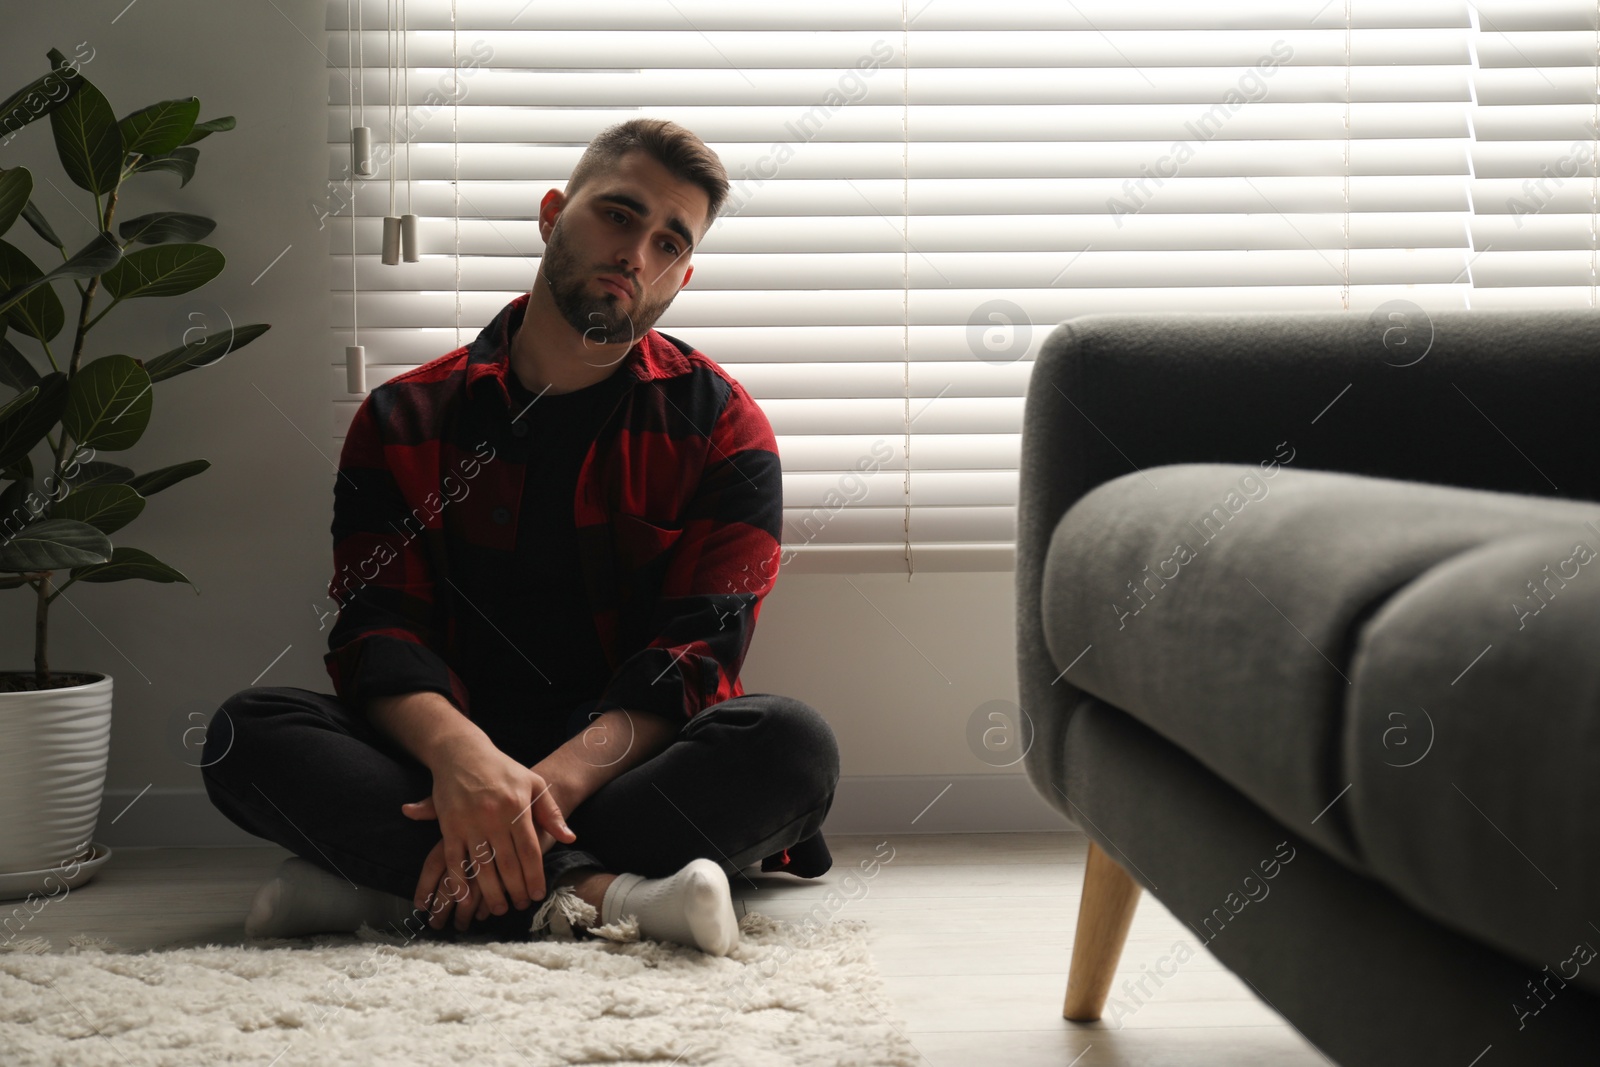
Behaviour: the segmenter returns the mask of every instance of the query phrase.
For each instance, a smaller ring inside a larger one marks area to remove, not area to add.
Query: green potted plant
[[[46,629],[50,605],[71,585],[132,580],[189,583],[181,572],[145,551],[110,540],[143,511],[148,497],[210,467],[203,458],[140,473],[98,456],[132,448],[150,423],[154,384],[216,361],[260,336],[269,326],[259,323],[183,339],[187,343],[149,359],[113,353],[85,359],[89,333],[123,301],[183,295],[214,279],[225,267],[223,253],[199,242],[215,228],[213,219],[165,210],[118,220],[125,184],[175,173],[183,186],[193,177],[202,138],[235,127],[231,116],[200,122],[198,98],[163,100],[118,119],[103,94],[84,78],[77,63],[52,48],[49,71],[0,103],[0,149],[28,124],[48,118],[64,176],[92,199],[92,237],[71,253],[34,201],[34,177],[25,167],[0,168],[0,386],[0,474],[0,589],[28,589],[35,600],[33,670],[0,670],[0,898],[16,898],[54,870],[72,866],[85,878],[104,849],[90,842],[98,817],[108,757],[112,677],[104,672],[50,670]],[[46,271],[14,241],[32,239],[46,259],[61,261]],[[67,283],[78,291],[71,319],[56,289]]]

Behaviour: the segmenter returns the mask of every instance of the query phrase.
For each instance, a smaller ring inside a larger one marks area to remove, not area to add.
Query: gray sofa
[[[1024,419],[1017,540],[1018,663],[1021,700],[1034,731],[1024,764],[1035,789],[1092,839],[1065,1016],[1109,1024],[1137,989],[1112,976],[1140,889],[1157,896],[1217,958],[1335,1062],[1352,1065],[1600,1063],[1600,707],[1600,312],[1434,312],[1398,305],[1374,313],[1088,315],[1061,323],[1043,345],[1031,378]]]

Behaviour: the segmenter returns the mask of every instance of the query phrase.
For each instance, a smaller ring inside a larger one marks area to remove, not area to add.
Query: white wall
[[[91,333],[85,359],[114,352],[149,357],[177,345],[189,310],[273,325],[267,336],[219,363],[157,386],[151,428],[134,450],[104,456],[140,471],[196,457],[210,459],[212,470],[153,497],[145,513],[113,540],[147,550],[186,573],[199,589],[142,582],[73,586],[51,607],[51,666],[111,673],[116,680],[112,755],[99,836],[110,844],[211,843],[240,840],[206,802],[183,734],[231,693],[256,683],[332,690],[322,662],[328,632],[316,616],[332,572],[329,368],[342,358],[329,337],[327,237],[310,205],[326,197],[326,76],[323,0],[275,0],[275,4],[181,0],[111,0],[84,5],[11,7],[0,47],[1,97],[47,69],[46,49],[95,51],[83,69],[121,115],[159,99],[199,95],[204,118],[233,113],[240,128],[202,141],[198,176],[182,191],[172,175],[146,176],[129,184],[118,218],[166,208],[217,218],[211,242],[229,257],[225,274],[188,297],[122,305]],[[1017,829],[1067,825],[1035,796],[1018,767],[991,769],[967,748],[967,719],[984,701],[1016,698],[1012,574],[840,575],[785,573],[765,602],[744,676],[746,690],[790,693],[821,709],[838,733],[846,776],[828,825],[834,831]],[[0,153],[0,166],[25,165],[59,185],[65,198],[36,177],[36,200],[69,244],[90,234],[86,194],[65,182],[45,122],[31,125]],[[33,602],[27,589],[0,592],[0,669],[31,668]],[[36,241],[12,232],[13,242],[37,254]]]

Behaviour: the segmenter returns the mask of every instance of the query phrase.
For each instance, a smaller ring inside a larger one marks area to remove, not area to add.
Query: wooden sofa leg
[[[1089,848],[1063,1013],[1065,1019],[1084,1022],[1100,1020],[1140,895],[1140,886],[1092,840]]]

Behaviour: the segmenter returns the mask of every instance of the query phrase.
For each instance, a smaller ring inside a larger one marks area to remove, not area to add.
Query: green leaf
[[[212,465],[206,460],[194,460],[157,469],[137,476],[128,483],[142,497],[148,497],[161,490],[208,469]]]
[[[137,442],[148,425],[153,401],[150,377],[137,360],[125,355],[112,355],[97,359],[82,367],[72,379],[67,404],[61,421],[76,442],[99,450],[114,451],[127,449]]]
[[[0,530],[16,525],[36,520],[42,512],[43,504],[39,504],[41,512],[35,513],[29,505],[29,497],[34,496],[36,504],[44,499],[36,495],[34,482],[31,476],[16,479],[4,491],[0,491]]]
[[[224,268],[225,256],[213,247],[197,244],[171,244],[142,249],[126,254],[119,263],[104,273],[102,280],[108,292],[116,299],[178,295],[194,290],[217,276]]]
[[[0,424],[4,424],[5,420],[16,412],[20,411],[33,402],[39,391],[38,386],[31,386],[22,391],[16,396],[7,401],[4,405],[0,405]]]
[[[207,236],[216,226],[215,221],[202,216],[177,212],[163,211],[144,215],[121,223],[119,233],[126,243],[157,244],[171,242],[188,242],[197,241]]]
[[[115,265],[122,257],[121,245],[108,233],[101,232],[74,255],[50,272],[22,283],[0,295],[0,311],[5,311],[22,301],[29,292],[54,280],[72,277],[87,278],[102,274]]]
[[[51,285],[30,287],[21,301],[4,313],[6,321],[20,332],[35,338],[48,341],[59,333],[65,322],[65,312]],[[42,277],[42,273],[27,255],[0,238],[0,292],[9,292]]]
[[[0,494],[0,540],[10,531],[19,529],[39,520],[48,512],[50,501],[43,495],[38,493],[33,478],[29,476],[17,479]]]
[[[224,116],[196,124],[189,135],[181,144],[185,145],[192,144],[215,132],[220,132],[235,129],[236,121],[233,116]]]
[[[227,330],[221,330],[207,334],[200,340],[172,350],[145,362],[144,366],[152,381],[161,381],[181,373],[219,361],[227,354],[248,344],[263,334],[270,328],[268,324],[251,324]]]
[[[83,81],[77,69],[63,70],[66,59],[59,51],[52,49],[48,54],[55,67],[0,103],[0,128],[7,136],[36,120],[45,117],[64,104],[76,91]]]
[[[73,276],[88,278],[103,273],[121,260],[123,254],[119,244],[112,234],[106,231],[101,231],[85,245],[46,276],[52,278]]]
[[[141,173],[149,171],[173,171],[181,176],[180,188],[193,178],[200,150],[189,147],[180,147],[165,155],[147,158],[134,169],[132,173]]]
[[[92,526],[108,536],[124,526],[140,515],[146,504],[145,499],[129,485],[106,484],[75,489],[51,508],[51,517],[77,520]]]
[[[36,520],[42,512],[44,498],[37,495],[32,476],[15,479],[4,491],[0,491],[0,530],[24,523]],[[35,503],[41,511],[35,512],[28,501],[31,495]]]
[[[40,380],[35,394],[30,390],[0,409],[0,468],[9,468],[20,459],[24,459],[59,421],[67,402],[67,374],[54,371]],[[18,404],[22,397],[32,397],[27,403]]]
[[[49,518],[19,530],[16,535],[0,543],[0,571],[42,571],[84,567],[113,560],[112,547],[106,535],[88,524],[74,520]]]
[[[114,190],[120,181],[124,154],[122,140],[113,111],[101,91],[79,75],[81,85],[60,107],[51,112],[50,119],[58,153],[67,176],[80,188],[102,195]]]
[[[77,476],[69,476],[67,480],[74,490],[102,484],[130,484],[135,476],[130,468],[103,461],[87,461],[77,465]]]
[[[64,249],[64,244],[55,233],[35,204],[31,201],[22,209],[22,216],[41,238],[59,249]]]
[[[5,323],[0,320],[0,383],[21,391],[39,383],[39,374],[28,359],[8,340],[4,336]]]
[[[0,478],[16,480],[33,478],[34,473],[30,457],[25,453],[14,461],[0,470]]]
[[[120,121],[119,127],[124,153],[151,156],[164,155],[185,142],[192,131],[199,112],[200,104],[197,97],[159,102],[135,112]]]
[[[0,169],[0,235],[8,231],[29,201],[33,185],[31,173],[25,168],[19,167],[10,169]]]
[[[193,585],[186,576],[144,551],[126,547],[115,548],[109,562],[80,568],[73,571],[71,577],[77,581],[110,582],[132,579],[140,579],[163,583],[180,582]]]

